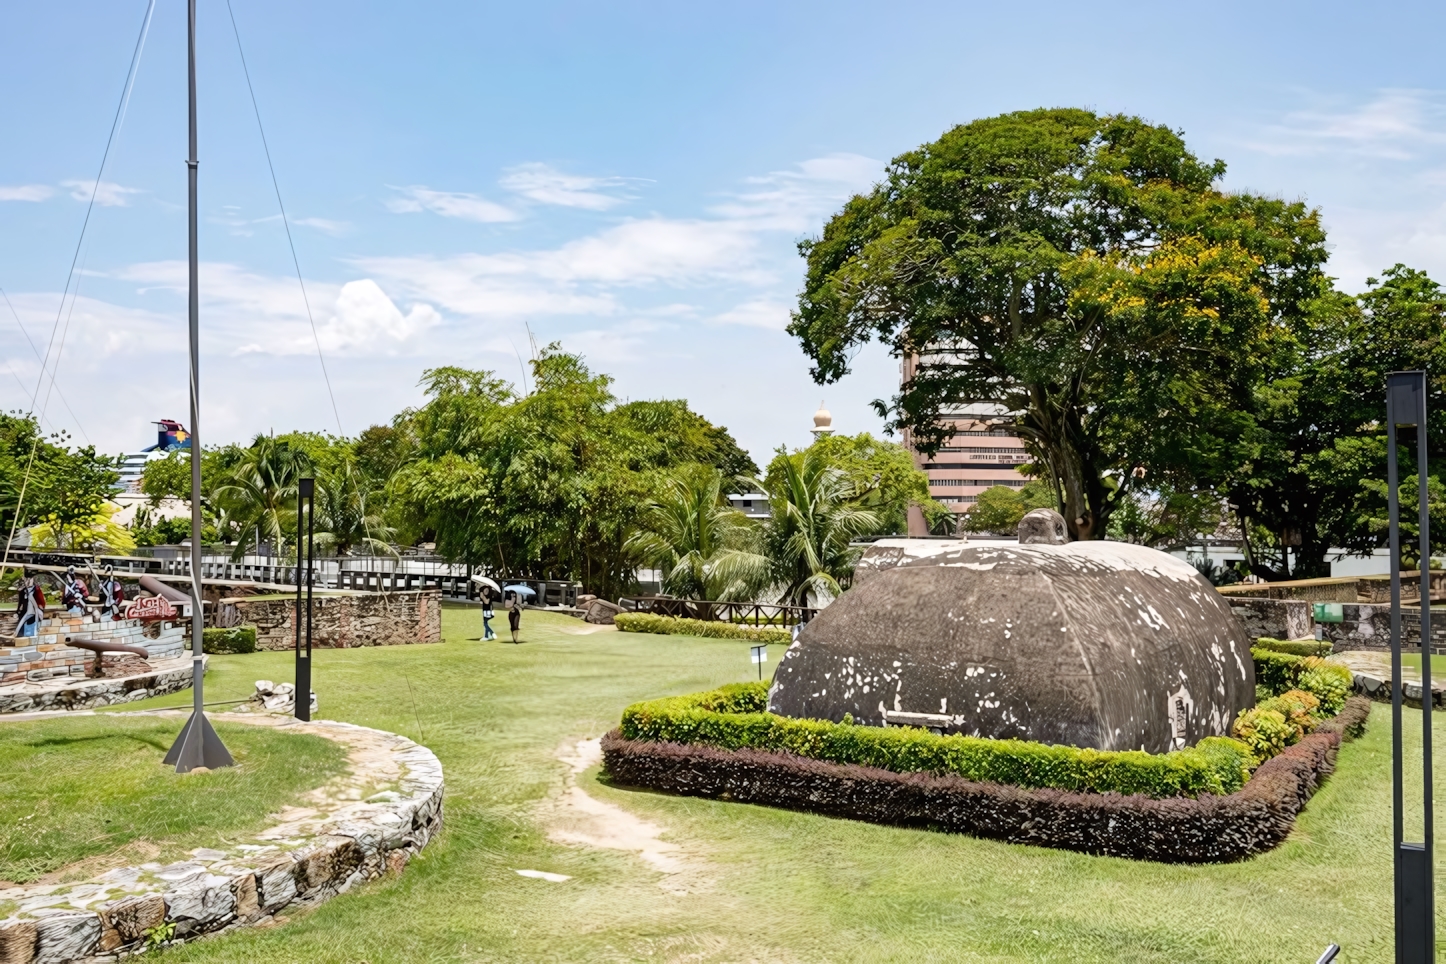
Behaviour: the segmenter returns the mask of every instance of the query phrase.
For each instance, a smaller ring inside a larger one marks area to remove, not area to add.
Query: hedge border
[[[792,640],[792,632],[788,629],[740,626],[729,622],[691,619],[646,613],[625,613],[614,614],[614,622],[620,631],[668,635],[673,634],[712,638],[739,639],[762,643],[790,644]]]
[[[1362,732],[1372,704],[1363,696],[1352,696],[1338,714],[1302,740],[1261,765],[1244,788],[1230,795],[1165,798],[1022,788],[923,773],[898,773],[878,768],[823,762],[780,751],[722,750],[707,746],[624,739],[616,729],[602,739],[605,770],[614,783],[683,795],[746,802],[889,825],[925,828],[1017,843],[1168,863],[1219,863],[1239,861],[1274,848],[1283,841],[1322,780],[1333,771],[1339,743]]]

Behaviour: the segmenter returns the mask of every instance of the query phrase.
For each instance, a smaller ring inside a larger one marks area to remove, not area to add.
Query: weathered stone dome
[[[779,663],[769,697],[769,710],[784,715],[841,721],[847,712],[860,725],[921,725],[948,732],[1116,750],[1140,748],[1157,753],[1226,733],[1238,711],[1254,704],[1255,679],[1248,638],[1222,598],[1192,566],[1165,553],[1127,543],[1081,542],[1064,545],[978,545],[902,562],[846,592],[805,627]]]

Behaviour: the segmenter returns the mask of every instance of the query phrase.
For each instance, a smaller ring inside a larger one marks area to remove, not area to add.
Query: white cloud
[[[528,163],[510,169],[499,183],[506,189],[539,203],[601,211],[615,206],[628,199],[612,194],[603,193],[597,189],[622,187],[627,179],[615,177],[591,177],[565,174],[544,163]]]
[[[68,180],[61,182],[62,186],[71,188],[71,197],[77,201],[90,202],[93,193],[95,203],[102,206],[128,206],[127,195],[142,193],[141,189],[125,187],[114,182],[83,180]]]
[[[1423,149],[1446,143],[1446,95],[1437,91],[1402,89],[1387,89],[1379,92],[1369,103],[1350,107],[1297,111],[1286,115],[1280,123],[1265,128],[1260,137],[1251,141],[1250,146],[1267,154],[1292,155],[1338,152],[1391,160],[1409,160],[1419,155]]]
[[[737,325],[783,331],[790,322],[791,305],[787,302],[768,299],[755,299],[742,303],[712,319],[714,323],[728,325]]]
[[[54,190],[47,185],[36,184],[7,186],[0,185],[0,201],[14,201],[37,202],[43,201],[54,195]]]
[[[343,284],[335,303],[335,314],[319,333],[323,348],[330,350],[350,349],[354,348],[389,351],[441,323],[441,316],[428,304],[415,304],[405,316],[375,281],[369,278]]]
[[[441,216],[486,223],[515,221],[520,217],[515,211],[474,194],[467,193],[435,191],[420,185],[402,188],[392,188],[400,192],[401,196],[385,201],[387,208],[396,213],[410,213],[430,211]]]
[[[308,217],[293,220],[294,224],[313,228],[331,236],[339,236],[346,233],[350,230],[350,223],[315,217]]]
[[[869,189],[883,177],[884,163],[861,155],[842,153],[807,160],[797,165],[797,170],[773,172],[744,180],[754,189],[736,195],[732,200],[714,207],[712,211],[726,219],[744,222],[760,230],[804,231],[817,228],[820,222],[853,195]]]

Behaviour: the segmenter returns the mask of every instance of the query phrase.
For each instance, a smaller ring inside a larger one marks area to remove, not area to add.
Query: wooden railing
[[[668,596],[635,596],[619,598],[619,605],[626,611],[704,620],[754,625],[786,627],[811,621],[817,613],[817,608],[769,604],[681,599]]]

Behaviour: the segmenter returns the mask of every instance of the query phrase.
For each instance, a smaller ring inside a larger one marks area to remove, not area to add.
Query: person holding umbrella
[[[505,605],[508,610],[509,625],[514,644],[519,643],[521,612],[524,596],[534,596],[536,592],[526,585],[515,584],[505,587]]]
[[[481,600],[484,629],[483,641],[488,641],[496,639],[497,635],[490,625],[490,621],[494,616],[493,601],[496,597],[501,595],[501,589],[496,582],[489,578],[479,574],[472,576],[472,581],[481,587],[480,596]]]

